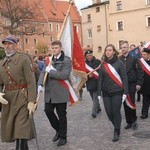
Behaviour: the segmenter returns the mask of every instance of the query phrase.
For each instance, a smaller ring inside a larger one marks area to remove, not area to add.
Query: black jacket
[[[89,91],[97,91],[98,89],[98,79],[97,79],[94,77],[90,78],[89,77],[86,83],[87,89]],[[94,69],[98,67],[101,63],[101,61],[97,59],[96,59],[94,56],[91,62],[90,62],[87,60],[86,59],[86,64],[90,66],[90,67]],[[96,71],[99,72],[99,70]]]
[[[144,81],[141,89],[141,93],[145,95],[150,95],[150,77],[145,71],[144,73]],[[146,61],[149,66],[150,66],[150,60],[148,61]]]
[[[103,62],[106,63],[104,62],[111,64],[113,68],[117,71],[121,78],[122,82],[124,86],[124,90],[116,83],[113,81],[105,69],[103,64],[101,65],[99,73],[99,88],[98,92],[100,92],[97,94],[101,95],[101,90],[104,97],[105,96],[111,96],[121,94],[128,94],[128,84],[126,71],[123,64],[120,60],[117,60],[119,59],[115,57],[110,60]]]
[[[131,92],[136,90],[135,87],[135,85],[142,85],[143,83],[143,77],[144,73],[140,64],[139,59],[136,58],[130,55],[129,55],[126,57],[125,58],[122,54],[122,56],[120,56],[120,59],[124,64],[126,68],[128,79],[129,87],[129,91]]]

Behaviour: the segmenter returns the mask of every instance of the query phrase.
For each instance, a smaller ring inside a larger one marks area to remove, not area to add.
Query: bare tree
[[[0,0],[0,12],[3,19],[1,19],[0,26],[1,26],[11,34],[18,35],[25,35],[42,34],[44,31],[45,33],[44,28],[41,28],[42,24],[38,23],[37,22],[38,19],[43,17],[43,16],[37,6],[38,5],[42,4],[41,3],[39,0],[37,5],[34,0]]]

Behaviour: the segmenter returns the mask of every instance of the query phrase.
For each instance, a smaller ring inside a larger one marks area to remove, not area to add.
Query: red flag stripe
[[[143,58],[140,59],[140,63],[141,65],[143,70],[150,76],[150,67]]]
[[[107,63],[104,63],[104,67],[106,71],[115,83],[119,86],[124,89],[122,82],[120,82],[117,78],[116,76],[115,78],[115,76],[112,72],[110,67],[112,67],[110,64],[109,67]],[[126,104],[132,109],[136,109],[136,105],[131,101],[131,98],[129,94],[127,95]]]

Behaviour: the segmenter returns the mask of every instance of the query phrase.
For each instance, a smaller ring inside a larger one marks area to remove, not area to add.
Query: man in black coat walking
[[[123,41],[121,45],[121,49],[122,55],[121,54],[120,59],[124,64],[126,68],[128,79],[129,93],[132,103],[135,104],[135,92],[140,90],[143,83],[143,71],[141,67],[140,63],[138,59],[130,55],[129,54],[129,45],[128,41]],[[133,130],[136,130],[138,127],[137,122],[136,109],[132,109],[125,103],[124,102],[124,107],[126,120],[127,124],[125,127],[125,129],[128,129],[132,127]]]
[[[100,110],[101,112],[101,110],[98,97],[98,78],[97,78],[92,74],[94,73],[89,73],[88,75],[88,79],[86,83],[87,89],[89,91],[90,95],[91,96],[93,101],[92,112],[92,117],[95,118],[96,118],[97,112],[98,114]],[[93,56],[93,52],[92,50],[88,50],[85,52],[86,64],[89,66],[93,69],[96,69],[101,63],[101,61],[97,59]],[[96,71],[99,72],[99,69]]]
[[[146,119],[148,116],[148,112],[150,104],[150,69],[149,71],[150,65],[150,49],[146,48],[144,48],[142,53],[142,57],[144,57],[140,59],[142,66],[142,67],[144,71],[144,80],[141,90],[142,96],[143,94],[142,109],[142,113],[141,111],[142,115],[139,117],[142,119]],[[145,68],[143,63],[142,63],[144,60],[145,66]],[[142,60],[143,58],[143,61]]]

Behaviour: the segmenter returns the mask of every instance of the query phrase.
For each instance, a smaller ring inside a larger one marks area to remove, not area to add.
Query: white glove
[[[102,101],[102,96],[98,96],[99,101]]]
[[[141,88],[141,86],[140,85],[136,85],[136,89],[138,92]]]
[[[2,97],[6,94],[5,93],[1,93],[0,91],[0,103],[4,104],[4,105],[8,104],[8,101]]]
[[[126,94],[123,94],[122,99],[122,103],[126,100],[127,96]]]
[[[44,89],[43,86],[39,85],[38,88],[38,94],[41,93],[43,93]]]
[[[54,70],[54,68],[51,64],[51,66],[47,66],[45,69],[45,72],[49,73],[51,71],[49,70]]]
[[[30,115],[32,112],[34,113],[37,107],[37,103],[31,102],[29,102],[27,107],[29,111]]]

